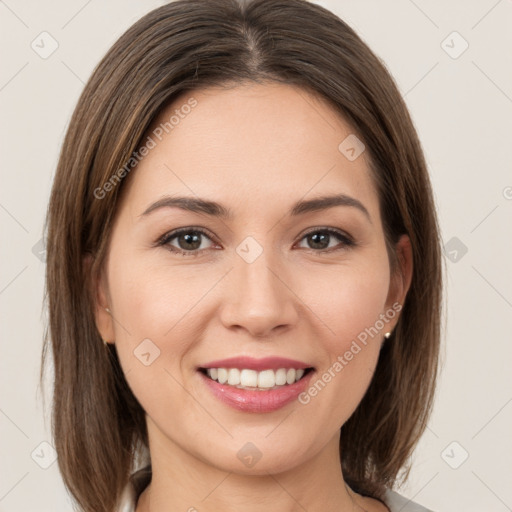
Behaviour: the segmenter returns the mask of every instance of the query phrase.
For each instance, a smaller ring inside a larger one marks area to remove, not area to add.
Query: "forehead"
[[[224,88],[219,87],[195,90],[183,94],[162,110],[148,131],[142,142],[152,139],[151,148],[135,168],[125,197],[140,214],[148,203],[165,194],[196,195],[229,204],[235,211],[237,206],[277,208],[286,206],[281,200],[291,203],[299,199],[335,192],[349,194],[364,202],[369,210],[376,210],[377,198],[364,151],[356,160],[349,160],[339,146],[348,138],[354,136],[354,130],[327,102],[296,86],[272,83],[240,85]]]

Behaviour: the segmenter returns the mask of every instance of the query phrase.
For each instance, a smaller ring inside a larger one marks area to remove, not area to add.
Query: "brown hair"
[[[252,81],[294,84],[328,101],[364,142],[379,196],[380,209],[392,271],[399,269],[394,245],[403,233],[411,238],[414,276],[394,334],[383,346],[373,380],[358,408],[341,429],[342,467],[345,480],[357,492],[377,498],[396,481],[424,429],[432,407],[438,365],[442,291],[442,266],[439,232],[430,181],[420,143],[403,99],[385,66],[348,25],[326,9],[302,0],[259,0],[244,2],[233,0],[179,0],[152,11],[129,28],[107,53],[91,76],[76,106],[63,144],[47,214],[47,256],[46,295],[50,315],[42,355],[41,380],[50,343],[52,348],[55,375],[52,417],[53,438],[64,483],[85,512],[112,512],[135,464],[136,455],[149,447],[144,412],[128,386],[112,345],[105,349],[95,323],[92,284],[101,271],[124,179],[100,200],[94,193],[124,167],[158,113],[179,95],[194,89]],[[90,269],[83,264],[85,254],[93,257]]]

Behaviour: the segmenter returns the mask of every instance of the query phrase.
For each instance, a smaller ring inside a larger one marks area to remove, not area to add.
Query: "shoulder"
[[[386,505],[387,505],[391,512],[434,512],[424,507],[401,495],[394,491],[388,489],[382,499]]]
[[[132,474],[124,490],[117,508],[117,512],[135,512],[137,501],[140,495],[149,483],[151,479],[151,466],[146,466]]]

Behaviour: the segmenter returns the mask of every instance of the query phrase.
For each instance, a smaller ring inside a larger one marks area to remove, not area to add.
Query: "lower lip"
[[[271,390],[254,391],[242,389],[220,383],[211,379],[199,371],[200,375],[214,396],[226,404],[240,411],[246,412],[261,413],[271,412],[281,408],[293,401],[306,389],[314,371],[310,370],[308,374],[295,383]]]

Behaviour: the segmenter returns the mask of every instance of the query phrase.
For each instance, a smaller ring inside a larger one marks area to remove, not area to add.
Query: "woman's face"
[[[200,90],[182,96],[161,114],[143,141],[148,147],[128,181],[117,214],[98,297],[99,305],[111,308],[112,316],[97,307],[97,323],[103,338],[114,341],[126,379],[147,415],[150,446],[162,454],[178,454],[226,471],[259,474],[282,471],[307,462],[330,446],[337,450],[339,430],[361,401],[374,372],[384,334],[394,328],[410,279],[410,254],[407,237],[403,237],[398,248],[409,263],[406,280],[391,279],[376,190],[370,177],[366,152],[349,127],[330,107],[301,89],[274,84]],[[213,372],[224,384],[207,377],[204,368],[227,368]],[[315,204],[316,199],[335,196],[339,199]],[[171,206],[168,199],[188,198]],[[218,363],[227,358],[248,359]]]

